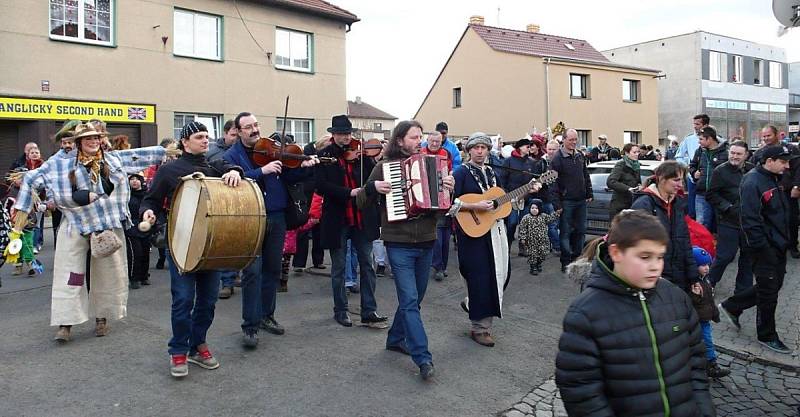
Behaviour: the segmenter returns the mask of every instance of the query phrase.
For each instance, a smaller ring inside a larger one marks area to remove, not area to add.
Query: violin
[[[259,166],[263,166],[277,160],[281,161],[284,166],[288,168],[297,168],[301,166],[302,162],[310,159],[317,158],[322,163],[335,163],[337,158],[325,157],[320,157],[305,155],[301,147],[295,144],[286,144],[282,145],[280,141],[266,137],[261,137],[255,144],[253,148],[253,162]]]
[[[352,139],[350,143],[345,148],[344,159],[349,162],[354,161],[363,155],[364,156],[373,158],[378,156],[383,149],[384,145],[378,138],[373,138],[362,142],[357,139]]]

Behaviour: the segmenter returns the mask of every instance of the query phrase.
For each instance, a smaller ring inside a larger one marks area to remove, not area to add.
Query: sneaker
[[[384,277],[385,275],[386,268],[385,265],[378,265],[376,269],[376,276],[379,277]]]
[[[230,299],[234,292],[233,287],[222,287],[219,292],[219,298],[222,299]]]
[[[716,361],[707,363],[706,373],[709,378],[721,378],[726,376],[730,374],[731,372],[729,369],[721,368]]]
[[[56,341],[61,343],[65,343],[69,341],[70,340],[71,326],[60,326],[54,339]]]
[[[107,324],[107,320],[104,318],[96,318],[95,336],[98,337],[102,337],[108,334],[111,327]]]
[[[443,271],[436,271],[434,275],[434,279],[439,282],[443,281],[445,276]]]
[[[187,376],[188,372],[187,355],[183,354],[176,355],[171,355],[170,366],[170,373],[173,377],[180,378]]]
[[[208,349],[206,344],[202,344],[197,347],[197,353],[193,354],[188,357],[188,362],[199,366],[205,369],[211,370],[219,368],[220,365],[218,361],[216,360]]]
[[[387,322],[388,318],[384,316],[380,316],[377,312],[372,312],[367,315],[368,316],[362,317],[361,322],[366,324],[369,323],[380,323]]]
[[[351,293],[357,294],[360,293],[360,286],[357,284],[350,287],[348,287]]]
[[[793,351],[783,343],[783,342],[776,338],[775,340],[766,342],[758,340],[760,344],[778,353],[785,354],[789,354]]]
[[[741,329],[741,325],[739,322],[739,315],[734,314],[732,313],[724,307],[723,303],[719,303],[717,307],[721,314],[728,322],[736,327],[737,331]]]
[[[130,281],[129,286],[130,289],[140,289],[141,287],[141,285],[139,281]]]
[[[538,275],[538,270],[535,265],[531,265],[529,269],[529,273],[532,275]]]
[[[259,342],[258,336],[257,333],[253,332],[251,333],[244,333],[242,339],[242,344],[245,348],[249,348],[252,349],[256,348]]]
[[[304,272],[305,270],[305,268],[300,267],[296,267],[292,270],[294,270],[294,272],[300,274]]]
[[[434,376],[435,372],[434,367],[432,363],[426,363],[420,366],[420,374],[423,380],[428,380]]]
[[[270,333],[277,335],[284,335],[285,331],[284,327],[279,324],[272,316],[262,319],[259,326],[261,329],[265,330]]]
[[[35,254],[39,254],[40,250],[41,249],[35,248],[33,250],[34,255]]]

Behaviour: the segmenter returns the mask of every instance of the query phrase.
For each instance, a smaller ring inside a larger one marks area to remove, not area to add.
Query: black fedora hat
[[[329,133],[351,133],[357,131],[358,129],[352,127],[352,123],[346,115],[337,115],[332,118],[332,126],[326,129]]]

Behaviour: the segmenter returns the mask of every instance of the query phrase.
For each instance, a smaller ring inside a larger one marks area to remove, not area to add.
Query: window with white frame
[[[769,86],[773,88],[783,88],[782,83],[782,65],[778,62],[769,62]]]
[[[578,139],[577,144],[580,147],[586,146],[587,148],[590,144],[591,138],[591,130],[586,130],[576,129]]]
[[[763,60],[758,59],[754,59],[754,73],[753,71],[754,76],[753,83],[756,85],[763,85],[764,75],[764,69]]]
[[[286,134],[290,134],[294,136],[295,143],[302,145],[306,144],[312,141],[313,125],[313,120],[307,119],[287,119],[286,130]],[[276,121],[276,131],[280,133],[283,129],[283,118],[278,118]]]
[[[713,51],[709,51],[709,80],[714,81],[723,81],[723,65],[725,54],[719,52]]]
[[[630,102],[639,102],[639,88],[640,82],[637,80],[631,80],[623,79],[622,88],[623,86],[623,100]]]
[[[626,144],[630,143],[637,144],[641,144],[641,132],[639,131],[624,131],[623,139],[623,143]]]
[[[222,137],[222,131],[221,127],[222,115],[212,114],[184,113],[176,113],[174,115],[174,138],[179,139],[182,128],[187,124],[194,121],[202,123],[207,127],[210,140]]]
[[[742,83],[742,67],[743,63],[742,58],[743,57],[734,55],[732,58],[731,63],[733,66],[733,72],[731,82],[738,83]]]
[[[311,56],[313,36],[308,33],[289,30],[288,29],[278,28],[276,31],[276,54],[275,63],[277,68],[309,72],[312,70],[312,61]]]
[[[49,0],[49,30],[51,39],[77,41],[101,45],[113,45],[113,0]]]
[[[182,56],[216,60],[222,60],[221,32],[222,24],[222,18],[218,16],[180,9],[174,9],[174,54]]]
[[[588,98],[588,80],[589,76],[584,74],[570,74],[570,94],[571,98]]]

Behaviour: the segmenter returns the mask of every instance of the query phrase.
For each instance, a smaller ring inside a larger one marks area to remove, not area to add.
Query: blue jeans
[[[704,226],[708,230],[711,232],[715,232],[715,217],[713,208],[710,203],[707,202],[704,195],[698,194],[695,197],[695,207],[696,221]]]
[[[735,259],[738,250],[739,254],[738,265],[734,294],[752,287],[753,283],[752,261],[748,252],[740,249],[743,238],[742,234],[738,228],[721,223],[718,227],[717,248],[717,257],[712,264],[709,273],[709,280],[715,286],[722,278],[726,267]]]
[[[700,324],[702,333],[702,337],[704,344],[706,348],[706,357],[709,362],[716,362],[717,358],[716,352],[714,347],[712,335],[712,326],[710,321],[702,321],[701,319]]]
[[[449,246],[451,235],[451,228],[449,227],[437,227],[437,238],[432,251],[432,267],[437,271],[446,271],[449,259]]]
[[[355,251],[360,271],[360,288],[361,314],[362,318],[377,310],[376,301],[374,296],[376,283],[376,278],[372,263],[372,242],[365,239],[362,232],[354,227],[348,227],[342,230],[339,247],[335,249],[330,249],[330,253],[332,265],[331,270],[331,280],[335,313],[343,313],[348,311],[348,303],[345,286],[345,270],[347,246],[346,242],[349,238]]]
[[[560,245],[561,253],[560,258],[562,266],[566,266],[577,258],[583,249],[585,237],[587,217],[587,204],[586,200],[564,200],[562,203],[562,213],[560,219]]]
[[[242,314],[243,322],[241,327],[245,333],[252,333],[257,332],[260,321],[265,318],[273,316],[276,308],[277,289],[281,273],[283,247],[286,231],[285,215],[281,212],[268,214],[268,227],[262,247],[262,256],[254,261],[242,271]]]
[[[432,362],[432,356],[428,349],[428,342],[420,312],[420,305],[424,297],[427,287],[430,267],[433,253],[432,249],[412,248],[401,248],[389,246],[387,250],[390,265],[392,269],[397,293],[398,305],[391,328],[388,333],[386,342],[387,346],[405,346],[410,353],[413,361],[418,366]]]
[[[552,248],[557,251],[561,251],[560,250],[559,225],[555,222],[548,223],[548,235]],[[545,203],[542,207],[542,211],[547,214],[551,214],[555,212],[554,205],[551,203]]]
[[[45,217],[44,213],[39,213],[39,219],[37,227],[34,229],[33,242],[34,247],[41,247],[43,244],[43,235],[44,221]]]
[[[345,265],[347,266],[345,277],[345,286],[350,287],[354,286],[358,283],[357,276],[357,272],[358,264],[357,255],[351,243],[351,239],[347,241],[346,261]]]
[[[203,271],[181,275],[174,264],[172,258],[168,256],[169,271],[171,278],[172,307],[171,314],[172,331],[173,335],[168,344],[168,351],[170,355],[181,354],[194,354],[198,345],[205,343],[207,332],[213,321],[220,280],[218,271]]]
[[[234,283],[236,276],[237,278],[238,272],[236,271],[220,271],[221,287],[226,287],[230,288],[234,287]]]

